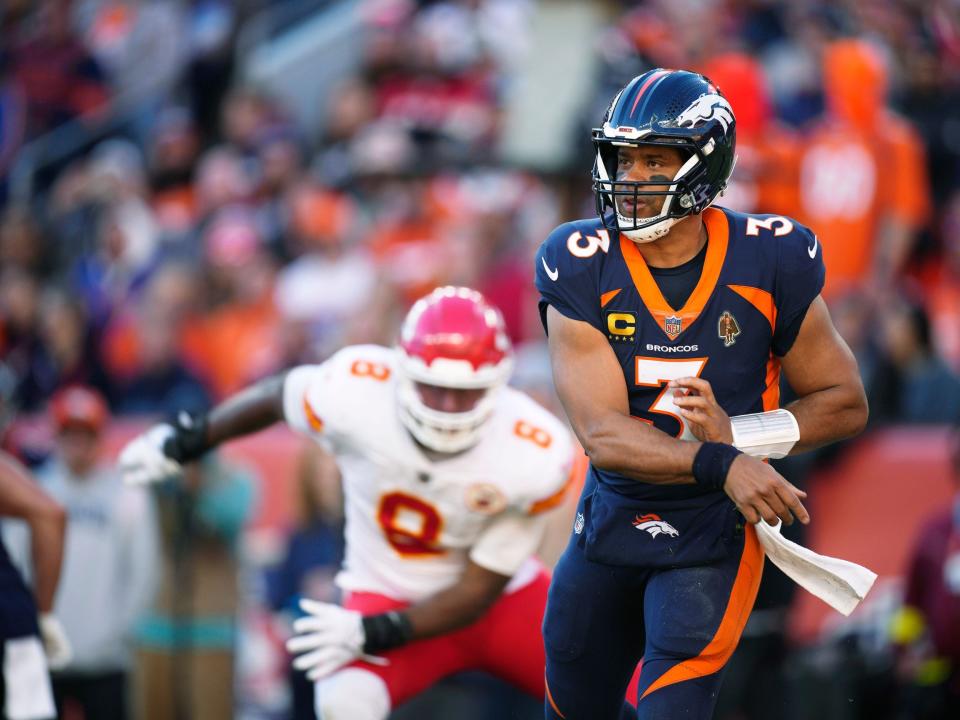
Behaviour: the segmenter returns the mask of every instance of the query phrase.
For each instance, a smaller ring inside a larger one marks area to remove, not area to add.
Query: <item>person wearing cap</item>
[[[94,389],[74,385],[58,391],[50,400],[49,413],[56,431],[54,452],[49,462],[37,472],[42,488],[66,509],[68,519],[62,572],[53,612],[61,621],[74,651],[72,660],[52,677],[58,713],[62,718],[66,704],[79,705],[87,719],[108,720],[127,718],[127,680],[132,661],[128,645],[134,626],[153,597],[158,563],[158,532],[152,498],[146,491],[124,485],[114,466],[100,462],[100,442],[108,417],[106,403]],[[29,574],[22,527],[4,527],[4,536],[14,559]]]

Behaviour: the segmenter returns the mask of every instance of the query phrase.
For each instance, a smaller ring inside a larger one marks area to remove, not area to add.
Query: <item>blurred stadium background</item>
[[[769,569],[740,649],[732,662],[717,718],[841,719],[960,718],[960,467],[956,431],[960,417],[960,4],[954,0],[652,0],[648,2],[525,0],[5,0],[0,11],[0,368],[7,448],[36,467],[61,450],[48,399],[68,384],[86,384],[106,397],[111,419],[93,437],[108,467],[121,443],[152,420],[183,408],[201,410],[255,379],[355,342],[389,343],[411,300],[439,283],[475,286],[502,309],[520,355],[515,383],[557,411],[532,282],[532,253],[553,225],[592,214],[590,129],[619,85],[652,66],[704,71],[729,95],[737,114],[739,163],[723,204],[739,210],[790,214],[818,231],[828,266],[827,297],[839,329],[858,357],[871,404],[870,429],[853,442],[781,463],[780,470],[810,492],[811,523],[804,544],[867,565],[881,575],[872,595],[846,620]],[[182,487],[155,493],[161,539],[157,597],[136,626],[130,663],[134,718],[287,718],[303,685],[291,680],[282,644],[296,595],[335,599],[332,577],[341,551],[336,467],[320,452],[278,427],[207,460]],[[537,718],[540,707],[481,676],[453,678],[397,714],[395,718]],[[554,561],[569,532],[569,503],[542,555]]]

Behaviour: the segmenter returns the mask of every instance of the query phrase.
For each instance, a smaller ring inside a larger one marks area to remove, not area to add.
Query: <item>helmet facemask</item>
[[[497,394],[506,383],[512,369],[512,359],[505,359],[497,368],[488,368],[489,372],[473,378],[467,376],[467,368],[456,369],[450,366],[463,362],[436,359],[428,369],[418,358],[406,356],[402,351],[397,388],[401,421],[419,443],[431,450],[443,453],[455,453],[468,449],[478,442],[484,425],[495,409]],[[460,412],[450,412],[432,408],[425,401],[418,384],[442,388],[483,390],[483,394],[470,409]]]
[[[700,149],[694,144],[674,141],[646,140],[642,142],[630,142],[623,140],[607,140],[594,137],[594,143],[597,149],[593,175],[593,181],[598,213],[610,229],[615,229],[633,241],[640,243],[650,242],[666,235],[677,221],[694,212],[695,197],[690,189],[691,183],[704,173],[705,167]],[[653,145],[673,148],[688,153],[688,157],[668,184],[659,180],[649,181],[616,180],[619,147]],[[658,213],[650,217],[637,217],[637,206],[639,197],[662,197],[663,202]],[[622,198],[633,200],[634,206],[632,213],[624,214],[618,201]]]
[[[666,235],[679,219],[700,213],[712,204],[725,188],[734,165],[736,136],[734,115],[728,102],[706,77],[691,72],[655,69],[634,78],[613,99],[607,110],[602,126],[593,130],[592,139],[596,152],[592,176],[598,214],[609,230],[619,232],[637,243],[650,242]],[[685,160],[672,179],[638,181],[618,179],[618,150],[622,147],[652,146],[671,147],[686,153]],[[651,196],[664,198],[658,212],[650,217],[638,217],[638,198]],[[633,212],[624,212],[623,200],[633,199]]]

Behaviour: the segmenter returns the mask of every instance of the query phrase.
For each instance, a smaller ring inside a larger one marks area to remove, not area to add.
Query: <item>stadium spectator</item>
[[[952,716],[960,705],[960,429],[952,437],[951,460],[956,489],[952,504],[928,519],[919,531],[907,570],[903,606],[892,623],[892,638],[898,649],[898,673],[903,685],[899,718],[906,720],[943,720]]]
[[[215,214],[207,225],[202,237],[206,274],[206,302],[209,310],[201,323],[199,369],[209,383],[215,397],[222,397],[254,379],[265,376],[279,367],[280,357],[277,341],[278,312],[274,300],[276,262],[266,248],[254,218],[245,207],[226,207]]]
[[[115,393],[115,410],[121,414],[145,414],[170,415],[183,407],[199,409],[209,407],[210,395],[204,384],[183,360],[180,351],[180,327],[175,319],[163,307],[157,308],[142,303],[136,318],[137,370],[125,382],[121,380]]]
[[[14,165],[18,151],[25,139],[27,130],[26,116],[27,112],[26,101],[21,87],[11,71],[8,53],[0,49],[0,206],[6,202],[8,191],[8,176]]]
[[[27,104],[27,135],[32,138],[43,134],[74,118],[87,116],[106,109],[109,99],[107,80],[100,66],[85,46],[75,35],[71,26],[71,0],[42,0],[37,6],[32,22],[24,22],[18,29],[23,33],[3,40],[11,43],[10,54],[12,71],[23,90]]]
[[[941,223],[942,255],[937,256],[930,265],[924,284],[930,313],[934,345],[954,371],[960,373],[960,191],[955,191],[945,205]]]
[[[287,203],[290,225],[287,235],[287,247],[298,256],[279,272],[275,294],[275,302],[284,324],[284,365],[325,359],[349,341],[357,318],[368,308],[376,290],[378,271],[369,251],[354,241],[359,218],[356,204],[347,196],[304,184],[289,194]]]
[[[86,720],[119,720],[128,717],[128,692],[132,663],[131,644],[134,629],[151,600],[157,578],[158,544],[156,518],[150,493],[124,485],[113,466],[102,463],[100,456],[102,431],[109,418],[105,401],[95,390],[75,384],[57,392],[50,401],[50,415],[57,432],[54,457],[37,473],[43,489],[66,509],[68,520],[62,574],[53,609],[62,622],[74,651],[70,663],[54,672],[53,687],[59,715],[64,718],[69,706],[81,709]],[[4,537],[17,564],[29,566],[29,553],[25,527],[4,526]]]
[[[234,718],[234,677],[238,600],[238,544],[255,499],[256,477],[246,468],[210,454],[200,462],[186,465],[181,479],[158,488],[157,499],[161,531],[160,585],[156,603],[138,629],[138,664],[143,680],[134,717],[143,720],[178,720],[182,718]]]
[[[144,130],[150,124],[152,116],[174,88],[189,57],[189,37],[186,31],[186,20],[183,4],[174,0],[152,0],[148,2],[131,2],[127,0],[85,0],[77,10],[78,24],[86,45],[108,75],[117,98],[127,106],[135,108],[135,123]]]
[[[796,134],[775,117],[762,67],[758,61],[743,53],[726,53],[713,58],[704,65],[703,71],[721,90],[728,97],[737,119],[737,165],[722,199],[725,206],[741,212],[764,212],[796,217],[798,213],[798,184],[800,143]]]
[[[197,197],[193,177],[200,151],[198,129],[187,111],[182,108],[171,107],[161,111],[153,128],[147,151],[149,180],[151,195],[151,206],[161,231],[167,235],[176,237],[189,233],[198,219]]]
[[[340,594],[333,581],[342,561],[344,548],[342,496],[340,486],[340,474],[333,456],[311,443],[304,448],[298,473],[298,512],[297,525],[287,540],[287,544],[281,563],[268,573],[267,591],[271,608],[284,615],[285,624],[299,615],[299,600],[304,597],[327,602],[338,602]],[[315,720],[313,684],[290,666],[288,672],[293,697],[292,720]]]
[[[13,267],[40,278],[49,278],[52,271],[53,260],[47,239],[41,231],[33,216],[27,208],[10,205],[4,212],[0,221],[0,267]]]
[[[922,300],[913,293],[904,293],[888,298],[880,307],[878,317],[881,359],[872,387],[871,414],[873,423],[960,423],[960,377],[950,369],[938,354],[932,340],[930,319]]]
[[[910,123],[887,107],[888,71],[878,50],[863,40],[849,39],[830,42],[823,52],[823,78],[828,111],[805,139],[800,165],[800,219],[817,233],[829,271],[825,291],[826,298],[851,284],[875,293],[889,287],[902,271],[910,257],[917,235],[929,218],[929,189],[922,144]]]

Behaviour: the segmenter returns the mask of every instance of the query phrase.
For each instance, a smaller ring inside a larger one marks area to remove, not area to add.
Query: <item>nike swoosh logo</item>
[[[549,266],[548,266],[544,257],[541,258],[544,269],[552,281],[556,281],[559,276],[559,270],[557,269],[551,270]]]
[[[814,243],[812,247],[808,247],[807,250],[809,256],[812,260],[816,256],[818,243],[818,239],[816,235],[814,237]]]

